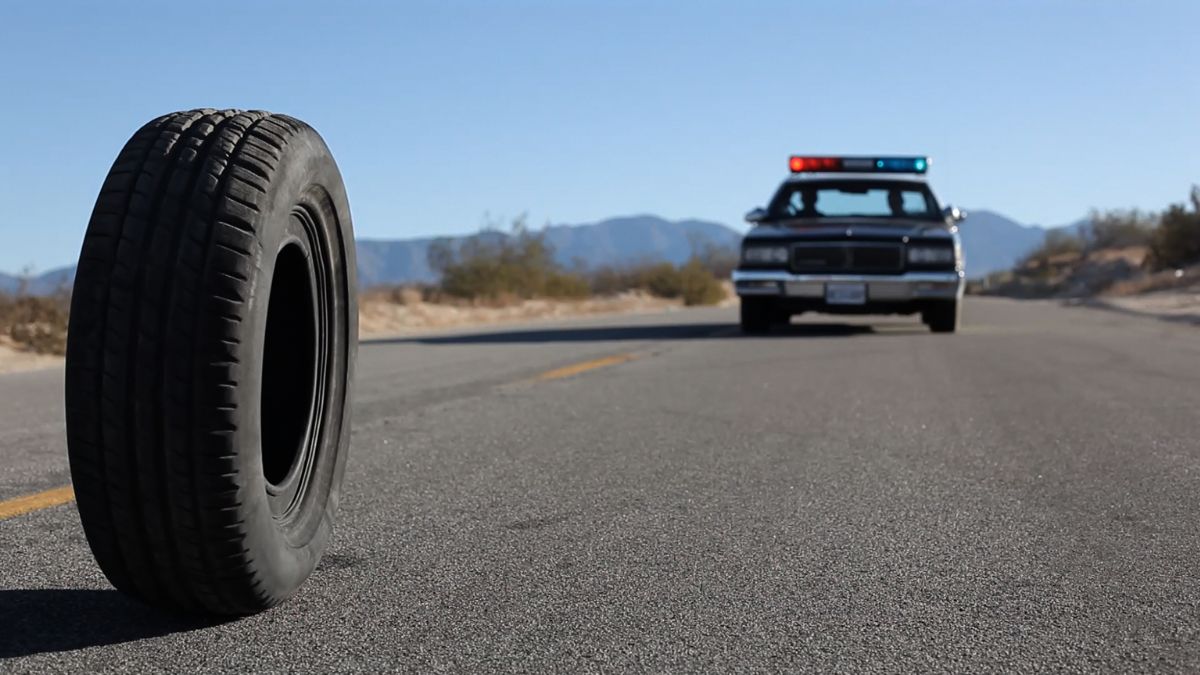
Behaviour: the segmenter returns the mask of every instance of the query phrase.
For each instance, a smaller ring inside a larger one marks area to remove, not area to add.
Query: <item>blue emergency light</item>
[[[815,172],[850,173],[910,173],[923,174],[928,170],[929,162],[928,157],[830,157],[790,156],[789,167],[792,173]]]

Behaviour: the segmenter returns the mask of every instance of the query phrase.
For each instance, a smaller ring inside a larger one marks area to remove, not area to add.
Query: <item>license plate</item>
[[[828,283],[825,289],[825,299],[828,304],[839,305],[861,305],[866,303],[866,285],[862,283]]]

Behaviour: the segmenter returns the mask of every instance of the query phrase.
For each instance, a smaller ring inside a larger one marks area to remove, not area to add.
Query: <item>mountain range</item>
[[[568,268],[614,266],[647,261],[666,261],[677,264],[684,262],[691,256],[695,245],[705,243],[724,248],[738,245],[742,233],[725,225],[698,220],[669,221],[653,216],[632,216],[615,218],[592,224],[548,226],[544,231],[547,243],[551,246],[559,263]],[[363,239],[358,242],[358,262],[361,286],[406,282],[431,283],[438,278],[427,262],[428,247],[438,238],[422,238],[403,240],[385,240]]]
[[[687,260],[699,244],[727,248],[736,248],[744,231],[718,223],[700,220],[671,221],[649,215],[613,218],[592,224],[548,226],[545,231],[547,242],[553,247],[557,261],[569,268],[593,268],[663,260],[677,264]],[[1024,225],[993,211],[982,210],[968,211],[968,218],[960,225],[969,276],[976,277],[1011,267],[1026,253],[1042,241],[1046,228]],[[393,240],[363,239],[358,241],[358,260],[360,283],[363,287],[387,284],[435,282],[437,276],[426,261],[429,247],[438,237]],[[45,295],[70,284],[74,276],[74,266],[52,270],[26,279],[27,291]],[[0,273],[0,291],[14,292],[21,286],[19,277]]]
[[[0,273],[0,292],[13,293],[24,291],[36,295],[50,295],[61,289],[69,289],[74,282],[75,265],[52,269],[44,273],[23,277],[4,273]]]

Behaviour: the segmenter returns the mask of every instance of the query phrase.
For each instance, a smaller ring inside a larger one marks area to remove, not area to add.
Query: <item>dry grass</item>
[[[1134,267],[1139,268],[1145,267],[1150,253],[1148,246],[1131,246],[1101,249],[1089,252],[1087,256],[1088,260],[1099,263],[1111,262],[1115,260],[1122,260]]]
[[[1200,289],[1200,265],[1193,266],[1176,270],[1167,270],[1130,279],[1116,282],[1101,295],[1110,296],[1128,296],[1170,290]]]
[[[372,289],[361,296],[359,311],[360,336],[365,337],[400,334],[445,328],[504,324],[555,318],[601,314],[654,312],[683,307],[686,302],[681,298],[664,298],[639,290],[577,300],[549,299],[521,299],[514,296],[475,301],[440,297],[435,290],[411,288]],[[723,298],[719,304],[729,304],[735,300],[730,283],[722,282]]]
[[[5,336],[0,335],[0,373],[16,372],[35,369],[57,365],[62,363],[62,356],[35,353],[18,345]]]
[[[1135,288],[1137,283],[1152,275],[1147,270],[1149,247],[1138,245],[1078,252],[1068,252],[1029,258],[1014,270],[990,274],[985,282],[976,282],[971,285],[971,292],[1027,298],[1084,297],[1112,293],[1112,289],[1122,287]]]
[[[1180,288],[1154,291],[1124,296],[1106,296],[1100,301],[1109,306],[1162,318],[1176,319],[1200,325],[1200,284],[1195,284],[1190,288]]]

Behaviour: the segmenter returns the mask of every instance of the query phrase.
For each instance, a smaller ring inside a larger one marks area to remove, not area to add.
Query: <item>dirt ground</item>
[[[1117,309],[1152,315],[1162,318],[1183,320],[1200,324],[1200,286],[1189,289],[1175,289],[1151,292],[1139,295],[1121,296],[1105,296],[1100,299],[1101,303]]]
[[[0,336],[0,373],[15,372],[50,367],[61,364],[64,359],[60,356],[46,355],[34,353],[20,348],[5,336]]]
[[[423,302],[414,296],[405,302],[391,302],[366,294],[360,302],[360,338],[396,335],[444,328],[497,325],[547,319],[599,314],[655,312],[684,307],[680,300],[659,298],[643,292],[627,292],[615,296],[573,300],[526,300],[502,306],[437,304]],[[731,287],[729,295],[722,305],[736,302]]]

